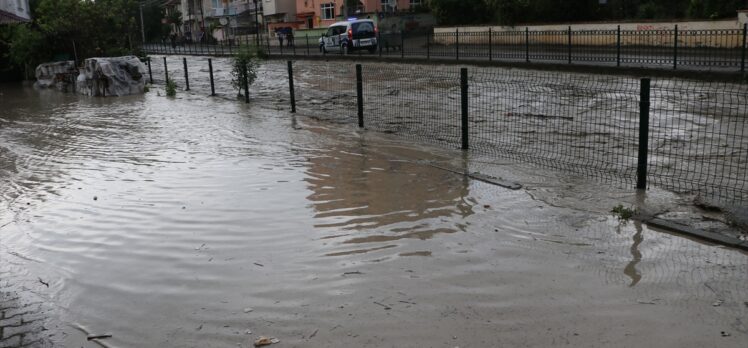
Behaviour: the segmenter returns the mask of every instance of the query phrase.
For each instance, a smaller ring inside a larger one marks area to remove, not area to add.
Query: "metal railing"
[[[594,65],[678,69],[715,70],[746,73],[748,25],[744,25],[743,29],[705,30],[681,30],[676,26],[668,30],[600,30],[576,30],[534,31],[528,30],[507,31],[461,32],[458,28],[453,32],[428,32],[424,33],[396,32],[378,33],[378,45],[370,51],[365,49],[349,52],[355,56],[371,56],[385,58],[410,58],[471,61],[538,62],[561,64]],[[229,55],[236,51],[236,46],[243,44],[255,45],[258,41],[255,37],[246,36],[238,40],[229,40],[206,44],[201,43],[173,45],[167,42],[148,44],[143,47],[147,53],[162,54]],[[277,38],[262,34],[259,41],[268,54],[291,57],[329,55],[341,55],[342,50],[331,52],[324,52],[317,37],[303,36],[295,37],[292,42],[284,41],[282,46]]]

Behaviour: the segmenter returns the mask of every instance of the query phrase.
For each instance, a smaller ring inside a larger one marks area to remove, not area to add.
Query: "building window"
[[[382,12],[395,12],[397,9],[397,1],[395,0],[381,0],[381,8]]]
[[[329,19],[333,19],[335,16],[335,3],[324,3],[326,4],[321,4],[321,18],[324,20]]]

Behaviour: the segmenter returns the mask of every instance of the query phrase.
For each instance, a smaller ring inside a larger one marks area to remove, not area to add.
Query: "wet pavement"
[[[370,347],[597,346],[742,347],[748,337],[748,258],[745,253],[676,236],[633,222],[624,223],[607,213],[615,203],[666,202],[675,198],[666,192],[652,191],[646,197],[574,176],[422,144],[412,140],[357,130],[353,125],[314,120],[309,113],[288,114],[281,69],[269,67],[262,71],[250,105],[235,101],[231,90],[220,90],[218,98],[206,97],[204,82],[191,82],[192,91],[168,99],[158,87],[143,96],[90,98],[6,85],[0,86],[0,261],[0,347],[33,346],[98,347],[247,347],[261,335],[279,338],[278,347]],[[454,173],[480,171],[522,183],[525,188],[513,191]],[[111,338],[87,341],[86,335],[112,334]]]

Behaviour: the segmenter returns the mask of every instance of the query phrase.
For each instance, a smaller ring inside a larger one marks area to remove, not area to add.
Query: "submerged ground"
[[[647,200],[654,205],[677,198],[665,192],[651,191],[644,196],[578,176],[540,169],[497,158],[472,155],[311,118],[307,111],[295,116],[288,113],[284,82],[261,75],[251,105],[235,102],[231,90],[219,90],[219,98],[206,97],[205,88],[167,98],[157,88],[143,96],[116,98],[87,98],[18,86],[0,85],[0,307],[0,346],[139,347],[247,347],[260,335],[280,338],[279,347],[384,347],[595,346],[742,347],[748,338],[748,259],[743,252],[686,239],[633,222],[624,223],[607,213],[613,205]],[[458,175],[477,170],[524,184],[522,190],[511,190]],[[111,338],[86,342],[86,335],[112,334]]]

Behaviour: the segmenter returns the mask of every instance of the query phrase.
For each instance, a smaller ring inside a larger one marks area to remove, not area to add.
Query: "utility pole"
[[[256,33],[256,47],[259,48],[260,46],[260,40],[259,19],[259,15],[258,0],[254,0],[255,19]]]
[[[142,1],[139,5],[140,15],[141,29],[142,43],[144,46],[145,42],[144,23],[143,16],[143,5]]]

